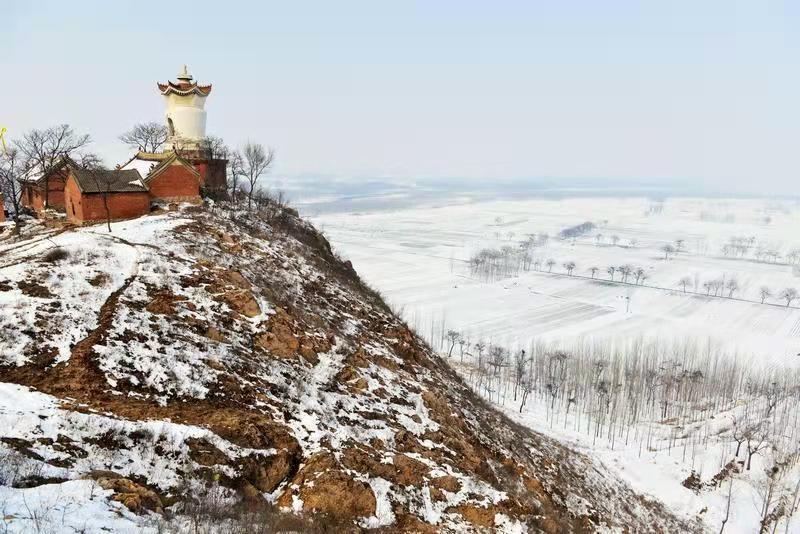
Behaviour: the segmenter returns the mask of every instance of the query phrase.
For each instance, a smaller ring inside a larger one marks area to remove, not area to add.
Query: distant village
[[[84,151],[91,138],[78,135],[67,125],[29,132],[20,140],[6,146],[0,167],[0,208],[0,222],[12,217],[19,223],[21,213],[47,220],[58,220],[77,225],[134,218],[149,214],[153,208],[181,202],[201,204],[203,198],[224,199],[242,194],[252,201],[258,178],[269,168],[273,158],[272,150],[248,142],[241,153],[231,151],[217,138],[207,136],[205,103],[213,86],[199,84],[184,65],[175,82],[158,83],[157,87],[166,104],[165,123],[138,124],[121,136],[121,140],[136,150],[128,160],[111,168],[103,167],[98,156]],[[238,177],[250,188],[236,187]],[[232,192],[228,185],[229,173],[233,180]]]

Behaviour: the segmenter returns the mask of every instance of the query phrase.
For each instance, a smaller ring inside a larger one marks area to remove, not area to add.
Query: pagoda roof
[[[156,83],[162,95],[176,94],[183,96],[194,94],[202,96],[208,96],[212,89],[212,85],[200,85],[194,82],[186,81],[181,80],[177,83],[170,81],[166,83]]]

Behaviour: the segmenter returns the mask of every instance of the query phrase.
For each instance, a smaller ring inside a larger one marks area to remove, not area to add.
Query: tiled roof
[[[181,95],[197,94],[203,96],[208,96],[212,89],[212,85],[199,85],[195,83],[182,82],[176,83],[170,81],[165,84],[161,83],[157,84],[162,95],[166,95],[174,93]]]
[[[101,193],[106,192],[110,193],[131,192],[147,192],[147,187],[143,182],[141,176],[138,171],[134,169],[120,170],[90,170],[74,168],[70,172],[82,193]]]

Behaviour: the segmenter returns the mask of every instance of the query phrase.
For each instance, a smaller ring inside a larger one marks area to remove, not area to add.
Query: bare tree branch
[[[168,131],[166,126],[155,122],[148,122],[134,125],[130,130],[120,135],[119,139],[130,147],[146,152],[156,152],[166,141],[168,137]]]

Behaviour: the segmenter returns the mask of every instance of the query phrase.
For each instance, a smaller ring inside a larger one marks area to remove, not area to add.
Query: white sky
[[[606,178],[693,181],[721,190],[796,193],[800,169],[800,105],[800,2],[760,0],[741,2],[727,0],[492,2],[446,0],[395,2],[350,1],[244,2],[25,2],[5,2],[0,19],[4,50],[0,62],[0,126],[7,126],[9,138],[29,128],[67,122],[96,139],[95,148],[110,160],[123,160],[126,152],[114,139],[137,121],[162,120],[163,106],[154,83],[174,77],[184,62],[201,82],[215,84],[208,102],[208,131],[236,145],[249,138],[278,149],[278,175],[315,174],[348,177],[451,177],[473,179],[512,178]]]

